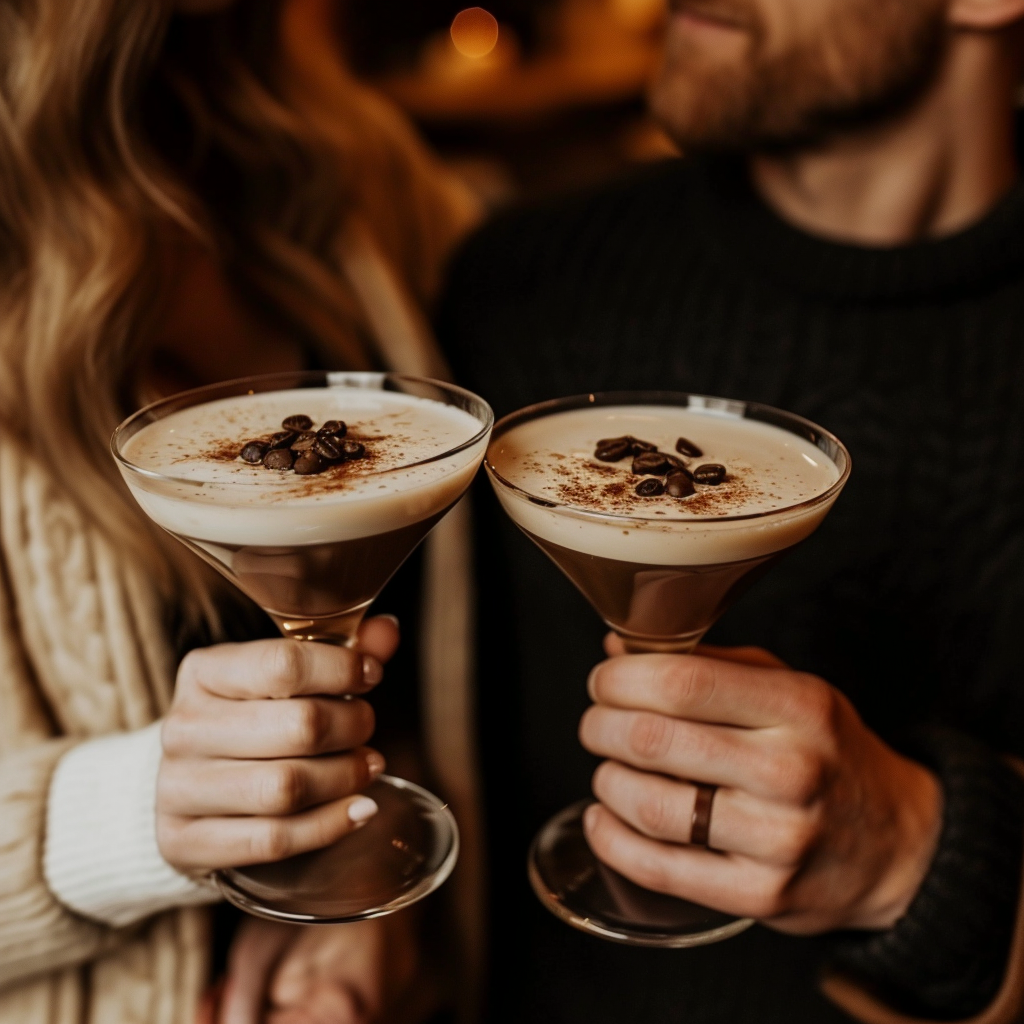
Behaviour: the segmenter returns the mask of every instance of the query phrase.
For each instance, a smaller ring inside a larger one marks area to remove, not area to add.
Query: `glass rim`
[[[813,508],[834,498],[844,488],[852,469],[852,458],[849,451],[836,435],[808,419],[767,404],[678,391],[632,391],[593,392],[535,403],[508,414],[495,423],[484,459],[485,469],[492,481],[530,503],[564,515],[590,521],[643,526],[656,525],[732,523],[765,519]],[[749,412],[762,413],[766,418],[756,420],[786,430],[777,420],[802,428],[804,432],[789,430],[814,444],[830,459],[839,471],[839,477],[828,489],[815,496],[790,505],[760,512],[726,516],[694,516],[684,520],[590,511],[529,492],[508,480],[495,468],[490,458],[490,447],[504,434],[519,424],[557,413],[586,407],[655,406],[660,404],[703,410],[707,415],[746,419],[756,419]],[[820,445],[821,440],[829,444],[845,459],[845,466],[840,466],[831,453]]]
[[[165,410],[165,415],[153,417],[152,423],[178,410],[203,404],[203,396],[236,397],[243,395],[290,389],[269,387],[239,392],[235,389],[252,385],[279,383],[301,388],[302,384],[322,381],[324,390],[335,388],[342,391],[350,380],[352,389],[361,391],[382,390],[387,381],[427,385],[462,397],[479,405],[486,414],[482,420],[480,429],[469,439],[443,452],[418,461],[369,473],[368,477],[406,471],[440,461],[473,447],[488,436],[494,425],[494,413],[488,402],[473,392],[454,384],[437,379],[393,372],[300,370],[246,376],[190,389],[167,396],[147,404],[123,420],[110,436],[110,451],[119,465],[133,474],[150,480],[199,488],[251,488],[251,483],[236,481],[205,481],[171,475],[137,465],[124,456],[120,449],[120,443],[126,432],[157,410]],[[227,388],[229,393],[220,395]]]

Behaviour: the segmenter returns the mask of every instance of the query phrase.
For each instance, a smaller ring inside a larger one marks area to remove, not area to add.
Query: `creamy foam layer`
[[[162,475],[158,480],[122,469],[134,497],[159,526],[194,540],[226,544],[277,546],[329,543],[397,530],[431,516],[455,502],[468,486],[482,459],[486,438],[455,455],[422,465],[413,465],[440,456],[475,437],[483,425],[471,414],[442,403],[392,392],[341,387],[286,390],[227,398],[184,409],[144,427],[126,442],[122,453],[128,463]],[[348,437],[365,443],[366,458],[333,467],[320,475],[305,476],[248,465],[237,457],[244,442],[276,432],[286,415],[308,414],[317,426],[331,418],[347,422]]]
[[[829,491],[841,472],[824,452],[802,438],[773,426],[715,410],[660,406],[615,406],[570,410],[523,423],[495,438],[488,452],[488,464],[503,478],[537,499],[608,517],[638,517],[626,521],[567,514],[526,499],[499,484],[496,489],[506,511],[520,527],[545,540],[578,551],[620,560],[665,565],[696,565],[722,563],[764,556],[791,546],[813,532],[832,503],[793,508]],[[685,499],[638,496],[634,489],[642,478],[629,472],[630,460],[609,464],[593,458],[598,439],[630,435],[655,444],[663,452],[674,453],[677,438],[684,437],[701,447],[704,456],[689,461],[692,468],[705,463],[721,463],[729,471],[725,482],[717,487],[697,485],[697,494]],[[731,517],[775,512],[761,519],[732,521]]]

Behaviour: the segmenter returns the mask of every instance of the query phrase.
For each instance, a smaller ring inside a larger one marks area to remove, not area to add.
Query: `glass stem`
[[[368,604],[335,616],[308,618],[299,618],[282,616],[273,612],[268,612],[283,636],[307,641],[314,641],[342,646],[353,647],[357,641],[358,631],[367,609]]]
[[[640,637],[616,631],[623,642],[627,652],[631,654],[656,653],[685,654],[691,653],[701,641],[706,631],[702,630],[697,633],[681,637],[675,637],[662,639],[650,637]]]

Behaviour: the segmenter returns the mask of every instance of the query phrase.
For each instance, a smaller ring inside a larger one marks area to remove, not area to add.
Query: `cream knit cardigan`
[[[62,905],[48,886],[43,872],[47,800],[51,779],[62,756],[84,739],[144,729],[165,714],[171,698],[175,668],[155,594],[142,573],[118,553],[41,466],[8,441],[0,437],[0,1024],[191,1024],[208,975],[208,912],[200,908],[174,909],[120,930],[78,916]],[[460,864],[448,889],[457,897],[465,1016],[472,1016],[481,946],[480,849],[470,703],[471,638],[468,510],[463,503],[434,531],[427,547],[423,648],[425,742],[436,782],[460,820],[463,843]],[[348,278],[363,301],[387,364],[404,372],[436,375],[444,371],[424,324],[366,230],[355,223],[343,242],[342,258]]]
[[[72,914],[52,895],[42,874],[44,827],[50,778],[61,756],[79,740],[117,731],[137,730],[156,720],[169,706],[174,668],[153,591],[132,563],[120,557],[43,470],[6,440],[0,440],[0,1021],[12,1024],[79,1024],[191,1024],[202,987],[206,982],[208,938],[206,912],[194,908],[163,914],[136,929],[114,930]]]

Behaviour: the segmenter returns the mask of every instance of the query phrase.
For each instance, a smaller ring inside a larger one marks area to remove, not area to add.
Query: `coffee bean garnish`
[[[665,456],[661,453],[655,451],[651,452],[644,452],[635,456],[632,463],[631,472],[636,475],[663,475],[670,468]]]
[[[720,464],[705,464],[696,468],[693,472],[693,478],[698,483],[706,485],[719,485],[724,481],[726,474],[726,468]]]
[[[296,459],[293,467],[296,474],[303,475],[313,475],[323,472],[329,465],[316,451],[308,450],[301,453]]]
[[[635,489],[635,494],[645,497],[651,497],[660,495],[664,493],[665,487],[660,480],[653,478],[648,478],[640,482]]]
[[[365,446],[360,442],[345,439],[347,424],[339,420],[328,420],[318,430],[314,430],[312,418],[303,414],[286,417],[282,424],[285,429],[264,439],[248,441],[242,447],[238,457],[251,465],[261,464],[266,468],[278,471],[294,470],[299,475],[319,474],[337,463],[361,459],[366,455]]]
[[[240,453],[240,458],[244,461],[250,464],[259,464],[263,459],[269,448],[268,443],[257,441],[250,441],[242,449]]]
[[[313,449],[319,456],[330,461],[337,461],[342,458],[341,442],[327,435],[318,435],[313,444]]]
[[[673,469],[689,473],[686,463],[681,459],[669,454],[662,454],[667,464]]]
[[[657,452],[657,445],[636,438],[631,436],[627,436],[627,440],[630,442],[633,454],[636,455],[647,452]]]
[[[669,474],[666,480],[666,489],[668,494],[675,498],[682,498],[690,496],[695,493],[695,487],[690,477],[687,473],[680,471],[676,471]]]
[[[703,451],[695,444],[686,438],[680,437],[675,444],[676,451],[685,456],[691,458],[698,458],[703,456]]]
[[[293,452],[287,448],[278,448],[267,452],[262,464],[269,469],[276,470],[291,470],[295,457]]]
[[[347,461],[357,460],[363,458],[365,454],[365,447],[361,443],[350,440],[343,440],[338,446],[341,452],[341,456]]]
[[[600,461],[609,462],[617,462],[633,453],[632,440],[626,436],[618,438],[604,439],[598,441],[593,457]]]
[[[298,438],[298,432],[294,431],[282,431],[272,435],[269,444],[270,449],[273,450],[288,448]]]

